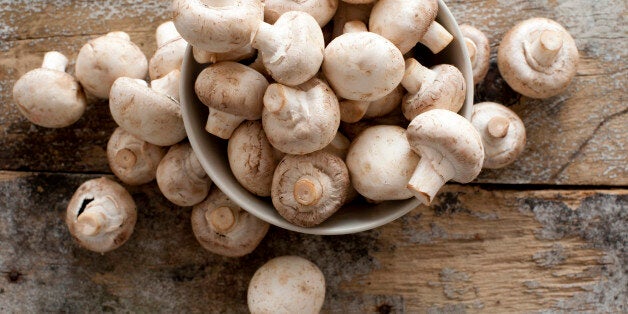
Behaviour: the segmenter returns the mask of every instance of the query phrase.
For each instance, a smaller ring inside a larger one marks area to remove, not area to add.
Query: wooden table
[[[71,57],[70,72],[78,49],[90,39],[113,30],[125,30],[150,58],[155,49],[154,29],[170,17],[169,1],[114,0],[110,1],[0,1],[0,229],[0,312],[103,312],[107,311],[174,312],[245,312],[247,284],[255,270],[271,257],[288,254],[302,255],[320,266],[328,282],[324,311],[342,313],[365,312],[452,313],[475,312],[628,312],[628,102],[626,98],[628,70],[628,43],[625,0],[520,1],[447,1],[459,23],[469,23],[486,32],[492,44],[491,70],[484,84],[477,87],[476,100],[503,102],[520,115],[527,128],[528,143],[522,157],[504,170],[486,171],[471,185],[448,184],[431,208],[419,207],[399,220],[372,231],[343,236],[310,236],[273,228],[256,251],[240,259],[225,258],[204,251],[193,236],[189,222],[191,208],[176,208],[161,196],[154,183],[130,189],[140,210],[137,225],[131,240],[119,249],[101,256],[79,248],[70,237],[62,218],[68,201],[77,186],[88,179],[110,174],[105,155],[106,141],[115,127],[106,101],[91,99],[84,117],[68,129],[46,129],[32,125],[19,114],[13,102],[11,90],[16,78],[39,65],[45,51],[58,50]],[[565,26],[576,39],[581,59],[577,76],[565,93],[542,101],[519,96],[506,86],[495,66],[496,49],[502,36],[515,22],[534,16],[553,18]]]

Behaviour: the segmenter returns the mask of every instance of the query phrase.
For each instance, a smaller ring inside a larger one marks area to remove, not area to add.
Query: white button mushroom
[[[151,80],[159,79],[174,70],[180,70],[185,52],[187,47],[187,43],[177,31],[172,21],[161,24],[157,29],[156,34],[157,50],[153,56],[149,61],[149,75]]]
[[[487,74],[489,69],[490,53],[490,47],[489,40],[483,32],[472,26],[467,24],[459,25],[461,32],[464,37],[471,62],[472,67],[474,84],[478,84],[484,79]]]
[[[133,232],[137,217],[136,205],[132,197],[122,186],[105,177],[84,182],[76,191],[72,197],[67,207],[65,220],[71,234],[78,244],[89,250],[102,253],[116,249],[125,243],[130,237]]]
[[[483,168],[495,169],[504,167],[514,162],[524,149],[526,140],[525,126],[519,117],[511,110],[503,105],[491,102],[484,102],[473,105],[473,113],[471,121],[481,135],[485,152],[485,156]]]
[[[210,52],[194,47],[192,48],[193,54],[195,61],[201,64],[212,63],[216,63],[224,61],[239,61],[253,57],[257,51],[249,44],[244,46],[236,49],[232,51],[221,53]]]
[[[343,160],[345,160],[351,144],[350,140],[340,132],[337,132],[335,136],[331,142],[324,148],[322,150],[329,153],[333,154],[339,157]]]
[[[434,53],[438,53],[442,50],[453,40],[453,36],[441,25],[435,21],[438,9],[438,4],[436,0],[380,0],[373,7],[369,21],[369,27],[370,31],[381,35],[395,44],[401,51],[404,54],[411,50],[419,41],[426,46]]]
[[[318,72],[323,61],[325,44],[322,31],[315,19],[307,13],[296,11],[291,11],[284,14],[272,25],[262,22],[257,30],[253,35],[251,44],[261,54],[263,63],[270,74],[277,82],[287,85],[293,86],[301,84],[314,77]]]
[[[156,179],[159,188],[163,195],[171,202],[179,206],[192,206],[197,204],[205,199],[211,186],[212,182],[202,167],[189,143],[186,142],[174,145],[170,148],[157,167],[156,175]]]
[[[402,101],[402,108],[404,116],[409,120],[426,111],[437,108],[457,112],[463,107],[466,90],[466,86],[464,78],[462,74],[456,67],[446,64],[437,65],[430,69],[426,68],[413,58],[406,59],[406,68],[404,77],[401,83],[408,92],[404,97]]]
[[[211,109],[206,126],[206,131],[223,139],[229,139],[239,124],[245,120],[259,120],[262,115],[264,93],[268,86],[268,82],[264,76],[251,68],[241,64],[227,61],[211,65],[203,70],[198,76],[195,82],[195,91],[200,101]]]
[[[473,125],[461,116],[451,111],[442,109],[434,109],[419,115],[412,120],[406,132],[407,139],[412,149],[421,157],[417,167],[410,180],[407,187],[412,191],[417,199],[426,205],[430,204],[439,190],[447,181],[452,180],[462,183],[468,183],[477,177],[481,170],[484,158],[484,152],[481,137]]]
[[[497,58],[499,71],[510,87],[521,94],[531,98],[547,98],[560,94],[567,88],[576,73],[579,56],[575,42],[568,32],[559,24],[553,20],[542,18],[532,18],[519,23],[506,33],[499,46]]]
[[[154,145],[140,139],[118,127],[113,133],[110,138],[107,145],[107,157],[109,165],[114,174],[123,182],[130,185],[139,185],[147,183],[155,179],[157,166],[166,153],[165,149],[159,146]]]
[[[76,122],[83,115],[86,105],[85,95],[81,87],[72,75],[65,72],[69,60],[62,54],[54,50],[45,54],[41,68],[31,70],[18,79],[13,88],[13,97],[20,113],[32,123],[43,127],[54,128],[66,127]]]
[[[270,24],[274,24],[281,15],[290,11],[301,11],[309,14],[316,20],[320,27],[325,26],[332,18],[338,6],[338,0],[326,0],[322,1],[318,0],[264,0],[264,21]]]
[[[383,116],[389,113],[399,106],[406,90],[400,84],[393,91],[378,100],[372,101],[341,100],[340,104],[341,121],[349,123],[354,123],[363,118],[373,118]]]
[[[121,77],[126,77],[140,79],[145,79],[148,69],[148,62],[145,56],[138,46],[131,42],[128,34],[121,32],[111,32],[104,36],[99,37],[90,41],[81,48],[77,56],[75,69],[77,78],[85,90],[89,93],[99,98],[108,99],[111,87],[115,80]]]
[[[272,259],[258,269],[253,276],[248,286],[247,299],[248,307],[252,314],[264,314],[268,313],[285,314],[316,314],[320,312],[325,298],[325,278],[320,269],[313,263],[301,257],[295,256],[283,256]]]
[[[280,151],[290,154],[307,154],[322,149],[332,141],[338,129],[340,122],[340,115],[338,101],[332,90],[321,80],[315,78],[293,88],[275,83],[269,86],[263,98],[264,106],[262,117],[263,128],[271,144]]]
[[[229,140],[227,150],[228,158],[230,167],[234,176],[241,185],[253,194],[264,197],[271,195],[271,185],[274,172],[277,165],[284,155],[270,144],[263,129],[260,121],[244,121],[233,133]]]
[[[347,155],[346,164],[348,168],[353,186],[359,193],[371,201],[401,200],[411,198],[413,194],[406,186],[418,164],[419,158],[411,148],[406,137],[405,129],[397,126],[385,125],[377,125],[369,128],[362,132],[353,142]]]
[[[304,227],[310,227],[318,225],[327,219],[339,209],[347,199],[350,186],[349,175],[346,165],[340,157],[323,151],[319,151],[305,155],[286,155],[276,168],[273,179],[271,195],[273,204],[281,216],[293,224]]]
[[[235,50],[249,43],[252,33],[263,18],[263,3],[259,0],[174,0],[172,5],[173,15],[173,21],[178,31],[187,42],[200,49],[211,52],[221,53]]]

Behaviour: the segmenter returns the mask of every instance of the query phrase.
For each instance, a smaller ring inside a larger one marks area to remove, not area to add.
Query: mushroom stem
[[[414,172],[407,185],[407,188],[411,190],[414,195],[421,203],[429,206],[437,193],[446,182],[453,178],[455,174],[455,170],[449,161],[445,158],[441,156],[437,158],[427,158],[425,153],[421,158]]]
[[[179,101],[179,90],[180,70],[174,70],[169,73],[161,78],[157,79],[151,81],[151,88],[157,92],[165,95],[172,99],[178,103]]]
[[[126,32],[120,31],[113,31],[115,32],[110,32],[105,35],[106,36],[110,37],[123,39],[127,41],[130,41],[130,37]]]
[[[137,161],[137,157],[135,153],[131,150],[127,148],[123,148],[117,152],[114,158],[115,163],[119,165],[121,167],[125,169],[128,169],[134,167]]]
[[[561,35],[558,31],[550,30],[545,30],[532,42],[530,47],[526,47],[528,55],[539,65],[543,67],[549,67],[555,60],[558,53],[561,49],[563,44],[563,40]]]
[[[261,21],[257,30],[252,33],[251,47],[252,47],[269,54],[269,58],[267,59],[271,64],[276,62],[286,55],[287,46],[285,43],[291,42],[285,39],[290,37],[289,34],[284,34],[284,29],[279,29],[270,24]]]
[[[226,234],[232,230],[236,226],[237,222],[237,217],[231,208],[226,206],[221,206],[211,211],[205,211],[205,218],[208,224],[208,225],[212,226],[214,230],[222,234]]]
[[[76,223],[76,229],[77,233],[86,236],[94,236],[101,232],[100,231],[104,229],[106,225],[106,218],[104,214],[101,210],[87,210],[91,207],[87,207],[84,212],[78,216]]]
[[[65,72],[68,63],[68,59],[62,54],[56,51],[50,51],[45,54],[41,67],[44,68],[58,71]]]
[[[420,64],[416,59],[412,58],[405,59],[405,71],[404,76],[401,82],[402,86],[411,94],[417,94],[421,88],[422,83],[426,81],[432,80],[436,75],[436,73],[428,68]]]
[[[264,106],[268,111],[281,117],[289,118],[293,111],[292,104],[298,104],[306,107],[309,102],[307,92],[287,87],[281,84],[273,83],[266,90],[264,98]],[[297,110],[295,111],[308,112],[306,108],[305,110]]]
[[[354,123],[360,120],[366,113],[368,109],[371,102],[367,101],[349,100],[344,100],[340,102],[340,112],[342,121],[348,123]]]
[[[476,61],[477,51],[477,47],[475,43],[469,38],[466,37],[464,38],[469,57],[470,60],[472,65],[475,65]]]
[[[215,63],[217,59],[217,54],[215,53],[206,51],[196,47],[193,47],[193,56],[195,60],[199,63],[203,64],[210,63]]]
[[[245,118],[217,110],[211,108],[205,130],[210,133],[223,139],[229,139],[234,130],[245,120]]]
[[[294,186],[293,194],[296,201],[300,204],[306,206],[314,205],[319,201],[322,196],[323,190],[322,186],[318,179],[314,177],[309,175],[305,175],[297,180]],[[308,208],[302,208],[298,211],[303,212],[308,212],[311,210]]]
[[[434,54],[438,53],[448,46],[451,41],[453,40],[453,36],[440,24],[435,21],[430,24],[430,25],[427,31],[423,37],[420,42],[429,48]]]
[[[365,23],[361,21],[350,21],[346,23],[345,22],[343,29],[343,34],[349,33],[360,32],[365,32],[369,31]]]
[[[497,138],[503,138],[507,135],[510,123],[510,121],[507,117],[501,116],[495,116],[488,121],[487,126],[487,130],[490,136]]]
[[[181,36],[176,29],[173,22],[167,22],[162,24],[157,28],[156,33],[156,39],[157,47],[160,47],[169,42],[181,38]]]

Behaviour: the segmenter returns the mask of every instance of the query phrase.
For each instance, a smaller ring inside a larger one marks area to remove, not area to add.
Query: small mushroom
[[[227,197],[224,193],[217,188],[213,188],[212,190],[204,201],[194,206],[191,215],[191,223],[193,232],[196,238],[203,248],[213,253],[229,257],[240,257],[251,253],[259,244],[266,234],[269,228],[269,224],[257,218],[241,208]]]
[[[133,232],[137,217],[136,205],[130,194],[119,184],[103,176],[102,178],[85,181],[76,191],[70,200],[67,208],[65,221],[73,238],[83,247],[94,252],[104,253],[118,248],[128,240]]]
[[[347,199],[350,187],[349,175],[346,165],[340,157],[323,151],[319,151],[306,155],[286,155],[276,168],[273,179],[271,194],[273,204],[281,216],[291,223],[303,227],[313,227],[325,221],[343,205]]]
[[[262,124],[269,141],[273,146],[284,153],[303,155],[322,149],[332,141],[338,129],[340,122],[340,115],[338,101],[332,90],[320,79],[314,78],[296,87],[290,87],[275,83],[271,84],[267,89],[263,99],[264,105],[262,116]]]
[[[180,70],[185,52],[187,48],[187,43],[177,31],[172,21],[161,24],[157,29],[156,34],[157,50],[153,56],[149,61],[149,75],[151,80],[159,79],[174,70]]]
[[[454,38],[442,25],[435,21],[438,10],[438,4],[436,0],[380,0],[373,7],[369,21],[369,30],[386,38],[396,45],[403,54],[407,53],[419,42],[426,46],[435,54],[443,50]]]
[[[508,84],[512,89],[525,96],[538,99],[551,97],[562,93],[568,86],[576,74],[579,57],[575,42],[568,32],[559,24],[553,20],[542,18],[532,18],[519,23],[506,33],[499,46],[497,58],[499,71]]]
[[[147,183],[155,179],[157,166],[166,153],[165,149],[142,140],[118,127],[113,133],[110,138],[107,145],[107,157],[109,165],[114,174],[123,182],[129,185],[139,185]]]
[[[259,196],[266,197],[271,195],[271,187],[273,175],[279,161],[283,158],[284,154],[274,148],[269,142],[263,129],[261,121],[244,121],[233,133],[229,140],[227,150],[229,164],[233,174],[240,184],[246,189],[252,193]]]
[[[109,105],[112,116],[116,123],[126,131],[149,143],[160,146],[170,146],[184,139],[186,135],[179,104],[172,96],[152,90],[145,81],[126,77],[121,77],[112,84]],[[152,85],[160,86],[156,79]],[[161,79],[169,80],[168,76]],[[178,90],[175,84],[174,91]]]
[[[483,32],[473,26],[466,24],[460,25],[461,32],[464,37],[471,62],[472,67],[474,84],[478,84],[484,79],[487,74],[489,69],[490,53],[490,47],[489,40]]]
[[[510,109],[500,104],[491,102],[482,102],[474,105],[471,121],[481,135],[485,153],[483,168],[495,169],[504,167],[514,162],[524,149],[526,140],[525,126],[519,117]]]
[[[457,113],[462,107],[464,103],[466,90],[466,86],[464,78],[462,74],[456,67],[447,64],[443,64],[435,66],[430,69],[426,68],[413,58],[406,59],[406,68],[404,77],[401,83],[408,92],[403,98],[402,103],[402,109],[405,117],[410,120],[422,113],[434,109],[446,109]]]
[[[389,113],[399,106],[406,90],[399,84],[393,91],[378,100],[370,101],[344,100],[340,102],[341,121],[349,123],[354,123],[363,118],[373,118],[383,116]]]
[[[43,127],[54,128],[66,127],[76,122],[84,113],[86,106],[85,93],[73,76],[65,72],[69,60],[62,54],[55,51],[46,53],[41,67],[28,72],[18,79],[13,88],[13,97],[19,111],[25,117],[32,123]]]
[[[270,260],[256,271],[251,280],[248,287],[247,297],[248,309],[252,314],[273,313],[285,313],[316,314],[320,312],[325,298],[325,279],[323,274],[317,266],[306,259],[296,256],[282,256]]]
[[[258,28],[251,38],[251,45],[261,53],[263,64],[273,78],[279,83],[291,86],[302,84],[316,75],[319,70],[323,60],[325,44],[322,31],[315,19],[307,13],[298,11],[291,11],[284,14],[272,25],[264,22],[260,23]]]
[[[420,159],[411,148],[405,134],[405,129],[398,126],[386,125],[377,125],[364,130],[353,142],[347,155],[346,164],[350,173],[353,186],[359,193],[371,201],[401,200],[411,198],[413,194],[406,186]]]
[[[97,38],[90,41],[81,48],[77,56],[75,68],[76,76],[78,80],[87,92],[99,98],[108,99],[111,87],[115,80],[122,77],[141,79],[145,79],[148,69],[148,62],[145,56],[139,47],[130,41],[130,37],[125,32],[111,32],[103,36]]]
[[[262,115],[264,93],[268,86],[268,82],[263,75],[249,67],[235,62],[226,61],[211,65],[203,70],[198,76],[195,83],[195,91],[200,101],[211,109],[206,126],[206,131],[223,139],[229,139],[235,129],[243,120],[259,120]]]
[[[333,17],[333,23],[332,38],[336,38],[344,33],[344,27],[347,22],[354,21],[358,21],[368,25],[369,18],[372,8],[374,4],[372,0],[370,3],[357,3],[353,4],[343,0],[344,1],[339,1],[337,10]]]
[[[249,44],[244,46],[236,49],[232,51],[221,53],[210,52],[194,47],[192,48],[193,54],[195,61],[201,64],[212,63],[216,63],[224,61],[239,61],[244,60],[250,58],[254,56],[256,52],[254,48]]]
[[[172,4],[173,21],[177,30],[185,40],[195,47],[210,52],[221,53],[233,51],[248,44],[252,33],[263,18],[263,3],[259,0],[174,0]]]
[[[360,22],[353,23],[346,29],[348,32],[334,39],[325,49],[325,58],[322,65],[322,70],[326,78],[338,97],[350,100],[365,101],[375,101],[385,96],[394,90],[402,80],[404,73],[403,55],[391,42],[379,35],[365,31],[365,25],[359,26]]]
[[[429,205],[439,190],[447,181],[452,180],[461,183],[468,183],[477,177],[481,170],[484,158],[484,152],[480,134],[470,122],[461,116],[451,111],[442,109],[434,109],[419,115],[411,121],[406,132],[407,138],[411,148],[421,157],[416,169],[409,181],[407,186],[421,203]]]
[[[189,143],[186,142],[174,145],[170,148],[157,167],[156,175],[156,179],[159,188],[163,195],[171,202],[179,206],[193,206],[203,201],[208,194],[212,182],[202,167]]]
[[[264,0],[264,21],[270,24],[274,24],[279,18],[283,14],[290,11],[301,11],[309,14],[316,20],[320,27],[325,26],[332,18],[338,6],[338,0],[326,0],[322,1],[318,0]]]

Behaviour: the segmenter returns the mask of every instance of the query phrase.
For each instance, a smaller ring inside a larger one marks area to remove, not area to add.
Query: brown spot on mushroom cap
[[[325,26],[330,21],[337,9],[339,0],[264,0],[264,21],[270,24],[274,24],[281,15],[290,11],[301,11],[309,14],[316,20],[320,27]]]
[[[156,178],[159,189],[166,198],[173,203],[180,206],[192,206],[199,203],[204,200],[208,193],[212,183],[209,177],[201,166],[196,156],[189,143],[186,142],[173,145],[168,151],[157,167]]]
[[[162,147],[148,143],[118,127],[112,134],[107,145],[107,158],[111,169],[116,176],[123,182],[130,185],[138,185],[147,183],[155,179],[157,166],[166,153],[166,149]]]
[[[330,153],[320,151],[305,155],[286,155],[276,168],[273,179],[271,196],[273,204],[281,216],[293,224],[304,227],[310,227],[320,224],[328,218],[342,206],[347,198],[350,183],[348,170],[342,159]],[[317,201],[309,205],[295,199],[295,186],[302,178],[308,178],[320,186],[321,194]]]
[[[464,37],[467,38],[473,42],[475,46],[475,57],[472,61],[473,78],[474,84],[477,84],[483,80],[488,72],[490,61],[490,44],[488,39],[484,33],[478,29],[468,24],[460,25],[460,30]]]

